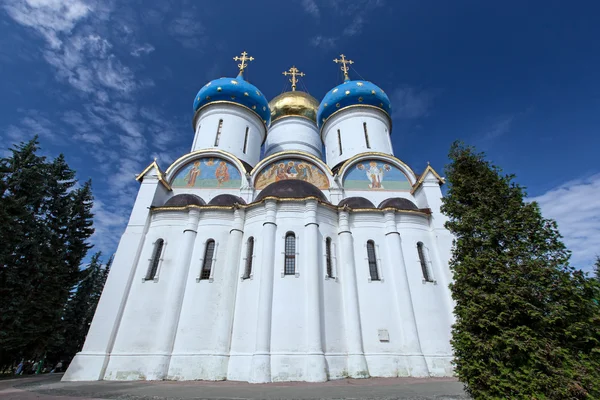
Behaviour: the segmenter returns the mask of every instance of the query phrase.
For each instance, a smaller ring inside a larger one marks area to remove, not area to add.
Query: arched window
[[[339,155],[342,155],[343,150],[342,149],[341,133],[340,129],[337,130],[337,134],[339,149]]]
[[[164,240],[160,238],[154,243],[154,249],[152,257],[150,260],[150,264],[146,275],[144,280],[153,280],[156,276],[160,260],[161,260],[162,250],[164,246]]]
[[[254,244],[254,239],[255,238],[251,237],[247,239],[246,255],[246,259],[245,268],[244,272],[243,279],[247,279],[250,278],[252,271],[253,256]]]
[[[249,127],[246,127],[244,141],[243,148],[243,152],[245,155],[247,151],[248,137],[249,131]]]
[[[223,121],[224,120],[220,119],[218,125],[214,146],[217,147],[219,144],[221,134],[223,125]]]
[[[428,267],[426,258],[425,257],[424,245],[422,242],[418,242],[417,245],[417,249],[420,263],[422,271],[424,281],[428,282],[432,282],[433,281]]]
[[[206,244],[204,258],[200,276],[200,280],[206,280],[210,279],[212,265],[215,247],[215,242],[213,239],[209,239]]]
[[[333,269],[331,251],[331,243],[332,241],[330,237],[327,237],[325,242],[326,258],[326,271],[327,277],[332,278],[333,278]]]
[[[364,121],[363,125],[365,140],[366,146],[369,150],[371,148],[369,140],[368,132],[367,127],[367,123],[365,122]]]
[[[375,245],[374,241],[370,240],[367,243],[367,253],[369,266],[369,270],[371,281],[376,281],[380,280],[379,275],[377,264],[375,249]]]
[[[294,233],[288,232],[285,237],[285,256],[284,275],[294,275],[296,267],[296,238]]]

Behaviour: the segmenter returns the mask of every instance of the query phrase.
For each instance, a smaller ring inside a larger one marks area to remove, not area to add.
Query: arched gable
[[[381,153],[368,153],[366,154],[358,155],[346,161],[339,170],[338,175],[342,177],[343,186],[345,191],[353,190],[362,191],[366,190],[383,191],[410,191],[416,179],[414,172],[408,166],[398,159],[392,156]]]
[[[271,183],[283,180],[293,179],[306,181],[314,185],[320,189],[329,189],[333,183],[333,176],[327,165],[317,158],[309,154],[300,152],[290,151],[275,154],[262,160],[252,171],[252,183],[255,189],[260,190],[264,188]]]
[[[167,180],[173,188],[232,188],[239,189],[246,180],[244,166],[238,159],[229,153],[217,150],[202,150],[187,154],[174,162],[166,171]]]

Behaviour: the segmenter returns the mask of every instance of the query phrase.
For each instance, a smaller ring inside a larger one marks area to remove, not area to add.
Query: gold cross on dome
[[[333,61],[337,64],[341,63],[342,64],[341,69],[344,74],[344,76],[345,80],[349,80],[348,72],[349,70],[348,64],[349,66],[355,62],[352,60],[346,59],[344,54],[340,54],[341,59],[334,59]]]
[[[248,63],[246,62],[253,61],[255,57],[249,56],[248,57],[248,53],[244,50],[241,54],[241,57],[237,56],[232,59],[235,61],[241,61],[241,63],[237,65],[240,71],[241,75],[245,69],[248,65]]]
[[[296,89],[296,84],[299,80],[295,76],[304,77],[305,73],[301,72],[294,66],[293,66],[288,70],[290,71],[284,71],[282,74],[285,76],[289,76],[290,74],[292,78],[289,80],[292,84],[291,86],[293,91],[297,90]]]

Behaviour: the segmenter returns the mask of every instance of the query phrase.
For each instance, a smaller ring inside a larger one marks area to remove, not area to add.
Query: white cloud
[[[185,47],[198,50],[204,42],[205,38],[203,34],[204,28],[200,21],[193,17],[193,14],[186,10],[177,18],[171,22],[168,28],[169,33]]]
[[[92,10],[92,6],[88,2],[81,0],[72,0],[68,1],[60,0],[11,0],[2,6],[14,20],[23,25],[34,29],[44,36],[51,48],[58,48],[62,45],[62,41],[59,37],[61,33],[67,33],[71,31],[77,23],[89,15]]]
[[[311,44],[315,47],[319,47],[325,49],[330,49],[334,48],[337,42],[338,38],[332,37],[326,37],[320,35],[313,37],[311,40]]]
[[[600,200],[600,173],[586,178],[571,181],[554,188],[539,196],[529,199],[539,203],[544,217],[556,220],[566,245],[572,252],[571,263],[575,266],[589,271],[596,255],[600,255]]]
[[[393,117],[403,119],[414,119],[428,116],[433,105],[433,100],[436,98],[435,93],[429,90],[418,89],[410,87],[402,87],[394,90],[390,96],[390,100],[393,106]]]
[[[146,43],[146,44],[139,46],[138,46],[132,50],[130,54],[133,56],[138,57],[144,54],[146,55],[154,51],[156,49],[150,44]]]
[[[509,132],[511,128],[515,117],[513,114],[509,116],[503,117],[494,122],[490,128],[483,134],[483,140],[491,140],[499,137]]]
[[[318,6],[315,1],[316,0],[302,0],[301,4],[305,12],[306,12],[316,18],[320,18],[320,11]]]
[[[351,24],[346,27],[343,32],[344,37],[345,36],[354,36],[359,34],[363,31],[362,30],[364,24],[364,20],[362,16],[358,15],[356,16],[355,16]]]

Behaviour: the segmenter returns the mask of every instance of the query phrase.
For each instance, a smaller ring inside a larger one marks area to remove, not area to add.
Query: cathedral
[[[343,55],[334,60],[341,68],[345,80],[327,92],[321,101],[296,88],[302,73],[294,66],[283,74],[290,77],[291,89],[268,101],[258,88],[244,79],[244,72],[252,58],[245,52],[233,58],[240,63],[237,77],[212,80],[200,89],[193,101],[193,128],[195,133],[191,150],[163,170],[155,160],[137,176],[139,191],[83,348],[71,363],[62,380],[232,380],[259,383],[283,381],[318,382],[343,378],[452,376],[450,334],[453,321],[453,303],[448,286],[452,278],[448,267],[453,237],[444,227],[445,218],[440,212],[443,179],[429,166],[419,174],[394,155],[392,144],[392,106],[386,92],[370,81],[350,79],[350,61]]]

